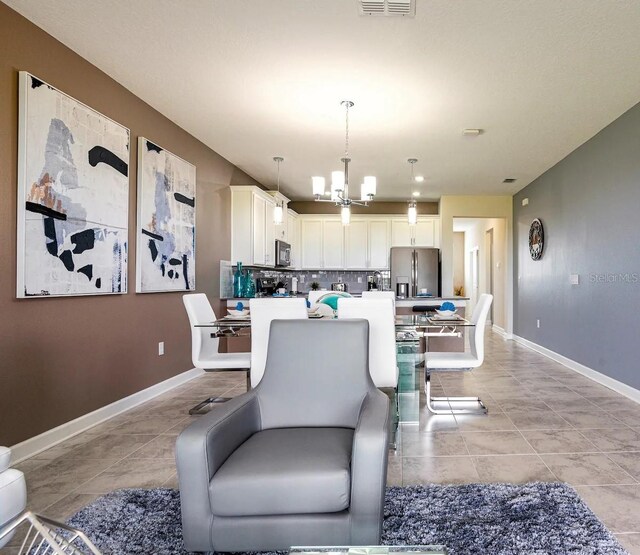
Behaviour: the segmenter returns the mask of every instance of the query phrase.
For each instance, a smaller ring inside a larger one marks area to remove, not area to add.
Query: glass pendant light
[[[409,225],[416,225],[417,223],[417,205],[415,201],[412,201],[409,203],[407,217],[408,215],[408,221]]]
[[[280,199],[276,198],[276,204],[273,210],[273,223],[276,225],[282,225],[284,216],[282,203]],[[274,157],[273,159],[277,164],[277,191],[279,194],[280,174],[280,163],[284,161],[284,157]]]
[[[346,226],[350,225],[351,213],[350,206],[348,205],[343,205],[341,209],[341,217],[342,225]]]

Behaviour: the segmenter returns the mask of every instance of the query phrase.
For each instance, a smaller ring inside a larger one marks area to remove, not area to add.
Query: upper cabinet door
[[[260,196],[254,195],[253,200],[253,258],[252,263],[258,265],[262,265],[266,264],[266,250],[265,231],[267,204],[267,201]]]
[[[323,234],[323,220],[302,219],[300,225],[300,241],[301,265],[303,269],[322,269]]]
[[[296,269],[300,267],[300,256],[299,221],[297,217],[291,214],[287,214],[287,242],[289,242],[291,246],[290,267]]]
[[[389,268],[389,256],[390,252],[389,239],[389,220],[371,220],[369,223],[369,239],[368,237],[369,253],[368,268],[381,270]]]
[[[411,227],[406,219],[395,219],[391,221],[391,247],[402,247],[413,246]]]
[[[350,225],[344,228],[345,244],[345,268],[350,269],[366,269],[369,267],[368,252],[368,222],[365,220],[352,220]]]
[[[439,248],[439,219],[435,218],[419,218],[416,226],[415,227],[415,246],[426,247],[434,247]]]
[[[275,249],[276,227],[282,228],[283,225],[275,226],[273,219],[273,210],[275,206],[275,202],[267,201],[265,203],[265,224],[263,238],[264,236],[265,250],[265,264],[270,265],[275,265]]]
[[[323,245],[323,268],[328,269],[340,269],[344,268],[344,227],[340,219],[326,219],[324,222]]]

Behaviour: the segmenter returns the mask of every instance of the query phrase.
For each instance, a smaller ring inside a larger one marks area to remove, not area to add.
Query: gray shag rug
[[[432,485],[387,488],[382,543],[390,545],[416,545],[445,544],[450,555],[483,554],[499,555],[504,554],[593,554],[622,555],[627,553],[570,486],[560,483],[531,483],[522,485],[500,484]],[[81,510],[68,521],[72,526],[82,529],[105,555],[126,554],[185,554],[182,537],[179,492],[172,489],[124,489],[107,494]]]

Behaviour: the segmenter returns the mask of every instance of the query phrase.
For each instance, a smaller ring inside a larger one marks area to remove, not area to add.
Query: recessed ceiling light
[[[412,193],[414,197],[418,197],[422,194],[418,191],[415,191]]]
[[[416,175],[414,178],[415,181],[418,182],[424,182],[424,176],[420,175]]]
[[[514,183],[516,180],[516,178],[505,178],[503,181],[503,183]]]
[[[484,132],[484,130],[479,128],[467,128],[463,130],[462,134],[465,136],[478,136]]]

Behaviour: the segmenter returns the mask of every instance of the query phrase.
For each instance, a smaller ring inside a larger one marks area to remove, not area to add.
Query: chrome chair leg
[[[479,397],[431,397],[431,386],[430,371],[425,367],[425,386],[426,404],[428,409],[432,414],[439,415],[488,415],[488,409]],[[475,409],[457,409],[452,407],[450,403],[458,403],[461,402],[475,402],[480,406]],[[446,402],[450,404],[449,409],[438,409],[433,406],[432,402]]]
[[[223,403],[228,401],[232,399],[231,397],[209,397],[198,404],[189,410],[189,415],[205,414],[207,411],[202,410],[209,405],[214,404]],[[245,370],[246,375],[246,379],[247,391],[251,390],[250,369]]]

